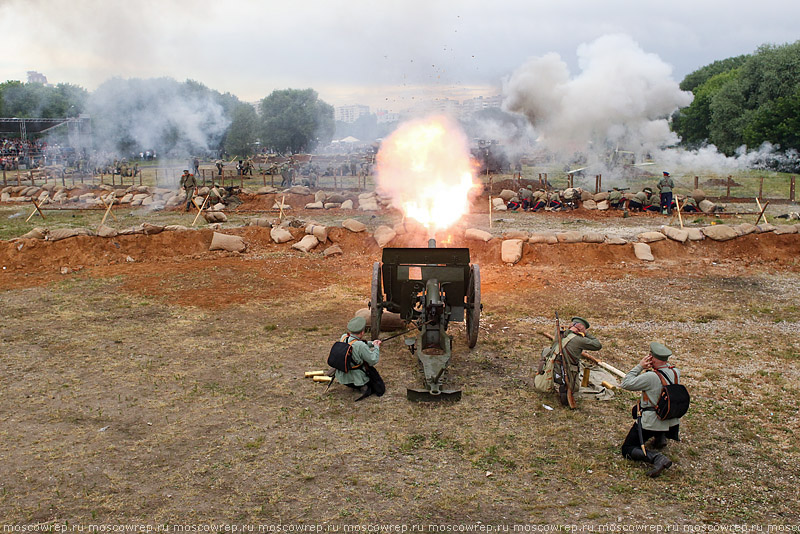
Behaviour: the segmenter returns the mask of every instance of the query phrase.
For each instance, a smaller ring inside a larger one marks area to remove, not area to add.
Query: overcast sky
[[[360,103],[400,111],[421,99],[499,94],[502,81],[529,58],[556,51],[575,73],[579,70],[576,53],[579,44],[590,42],[605,34],[627,33],[645,52],[655,54],[672,67],[675,80],[713,61],[752,52],[763,43],[782,44],[800,39],[800,0],[673,0],[669,2],[598,0],[480,0],[307,0],[303,1],[245,0],[0,0],[0,34],[2,38],[0,78],[26,81],[29,69],[43,73],[50,83],[73,83],[92,91],[109,77],[140,78],[168,76],[181,81],[191,78],[221,92],[231,92],[246,101],[257,101],[276,89],[312,87],[319,92],[322,99],[334,105]]]

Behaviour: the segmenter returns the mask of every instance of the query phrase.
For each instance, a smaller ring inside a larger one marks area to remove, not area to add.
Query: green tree
[[[734,57],[716,61],[697,70],[687,75],[680,84],[681,90],[695,92],[695,88],[699,87],[715,76],[741,67],[750,56],[748,55],[742,55]]]
[[[259,120],[255,109],[251,104],[243,103],[238,103],[234,109],[232,115],[232,121],[227,133],[223,144],[225,151],[230,154],[247,155],[252,154],[254,144],[257,139]]]
[[[800,150],[800,88],[796,88],[794,95],[779,98],[759,108],[744,128],[744,140],[748,146],[755,147],[767,142],[779,145],[784,150],[791,149]]]
[[[259,103],[261,122],[261,145],[277,153],[298,153],[312,150],[319,144],[327,144],[332,138],[335,127],[333,107],[318,99],[317,93],[312,89],[299,90],[295,89],[275,90]]]
[[[735,81],[738,75],[739,70],[733,69],[713,76],[693,90],[694,98],[690,106],[679,110],[673,115],[672,129],[681,137],[683,145],[693,148],[699,147],[710,139],[710,128],[712,123],[711,104],[717,93],[729,82]]]

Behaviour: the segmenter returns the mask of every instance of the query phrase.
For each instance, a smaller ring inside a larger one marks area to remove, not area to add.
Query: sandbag
[[[323,252],[323,256],[326,257],[341,255],[343,254],[343,251],[339,245],[332,245],[324,250]]]
[[[556,237],[559,243],[578,243],[582,242],[583,238],[582,232],[572,231],[557,233]]]
[[[607,200],[603,200],[603,201],[598,202],[596,206],[597,210],[601,211],[605,211],[609,209],[610,206],[608,201]]]
[[[306,234],[313,235],[321,242],[327,241],[328,237],[328,230],[326,227],[316,224],[308,224],[305,229]]]
[[[190,229],[189,228],[183,225],[168,225],[164,227],[164,231],[187,231]]]
[[[340,204],[341,209],[350,210],[354,209],[354,204],[352,200],[349,199]]]
[[[601,192],[594,195],[593,195],[592,199],[596,202],[606,201],[608,199],[609,193],[607,192]]]
[[[92,232],[84,228],[63,228],[61,229],[50,230],[45,239],[49,241],[58,241],[60,240],[78,236],[89,236],[94,235]]]
[[[508,203],[512,198],[516,196],[516,193],[511,190],[505,189],[501,191],[501,192],[498,196],[506,203]]]
[[[347,219],[341,223],[343,228],[347,229],[352,232],[356,233],[363,232],[367,229],[366,225],[354,219]]]
[[[628,241],[623,238],[616,236],[608,236],[605,240],[605,244],[612,245],[624,245],[628,243]]]
[[[273,227],[270,232],[270,236],[273,241],[278,244],[284,243],[292,240],[292,235],[286,228],[280,227]]]
[[[20,237],[20,239],[35,239],[42,240],[46,238],[48,232],[46,228],[36,227]]]
[[[292,245],[292,249],[293,248],[302,252],[309,252],[315,248],[319,244],[319,240],[315,236],[311,235],[305,235],[302,240]]]
[[[246,245],[242,237],[233,235],[230,235],[214,232],[209,249],[210,251],[219,250],[223,250],[231,252],[244,252],[246,249]]]
[[[698,204],[706,199],[706,195],[704,191],[701,189],[696,189],[694,190],[693,190],[691,195],[692,197]]]
[[[250,224],[251,226],[255,226],[268,228],[272,227],[270,219],[262,217],[263,218],[255,218],[250,220]]]
[[[761,233],[770,232],[774,231],[776,227],[773,225],[769,223],[763,223],[756,226],[758,233]]]
[[[534,244],[540,243],[547,244],[558,244],[558,238],[554,232],[538,232],[531,235],[528,242]]]
[[[705,239],[705,236],[700,228],[686,228],[687,233],[689,241],[701,241]]]
[[[314,203],[309,203],[305,205],[305,209],[321,209],[325,208],[323,202],[312,202]]]
[[[748,235],[752,233],[756,233],[758,231],[756,226],[748,223],[742,223],[733,227],[739,235]]]
[[[325,201],[327,203],[337,203],[341,204],[342,203],[346,200],[345,196],[339,193],[335,193],[328,195]]]
[[[528,233],[523,231],[517,230],[509,230],[503,233],[503,239],[519,239],[525,241],[527,241],[529,237]]]
[[[708,200],[705,199],[699,202],[698,203],[698,208],[704,213],[710,213],[713,211],[714,207],[714,203]]]
[[[147,222],[141,224],[144,235],[151,235],[161,233],[165,227],[159,225],[155,225]]]
[[[477,229],[471,228],[465,230],[465,237],[467,240],[471,240],[487,242],[492,238],[492,234],[488,232]]]
[[[603,243],[605,240],[605,235],[597,232],[587,232],[583,234],[582,241],[586,243]]]
[[[778,235],[789,234],[793,234],[797,233],[797,229],[796,229],[795,225],[777,225],[773,232]]]
[[[597,203],[594,200],[590,199],[582,202],[582,207],[589,210],[593,210],[598,209]]]
[[[382,248],[389,244],[397,235],[395,231],[391,228],[387,226],[379,226],[375,231],[373,235],[379,246]]]
[[[649,245],[645,243],[637,242],[639,243],[633,243],[635,256],[639,259],[643,261],[654,261],[654,258],[652,254],[651,249]]]
[[[373,199],[365,199],[363,200],[359,200],[359,205],[358,209],[364,211],[378,211],[379,209],[377,202]]]
[[[638,234],[637,238],[639,242],[646,243],[650,243],[660,241],[666,239],[666,236],[661,232],[649,231]]]
[[[203,216],[208,223],[223,223],[228,221],[227,216],[223,212],[215,211],[203,211]]]
[[[716,241],[726,241],[738,237],[738,235],[734,229],[726,225],[712,225],[701,229],[705,236]]]
[[[501,249],[501,258],[502,262],[510,264],[515,264],[521,260],[523,253],[523,239],[509,239],[503,241]]]
[[[661,231],[664,235],[673,240],[678,242],[685,243],[689,238],[688,232],[684,229],[680,229],[668,226],[662,226]]]
[[[98,227],[96,234],[97,236],[105,238],[112,238],[117,236],[118,234],[117,230],[104,224]]]
[[[506,200],[505,202],[502,198],[496,197],[492,199],[492,207],[493,211],[506,211],[507,209]]]

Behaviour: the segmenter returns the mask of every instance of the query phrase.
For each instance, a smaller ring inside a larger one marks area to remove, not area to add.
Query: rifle
[[[558,312],[555,312],[556,324],[556,337],[558,338],[559,352],[559,356],[561,361],[563,381],[566,389],[567,399],[570,409],[575,409],[576,405],[572,388],[571,379],[567,370],[567,363],[564,354]]]
[[[626,191],[630,190],[630,187],[627,187],[623,188],[616,188],[616,190],[621,192],[622,191]],[[606,191],[609,192],[609,193],[614,191],[614,189]]]

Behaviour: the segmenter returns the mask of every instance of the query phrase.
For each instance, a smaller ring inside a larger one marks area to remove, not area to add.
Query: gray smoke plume
[[[230,122],[223,108],[213,97],[213,93],[198,84],[180,83],[168,78],[148,79],[128,79],[114,78],[104,83],[90,96],[88,110],[92,118],[94,140],[97,149],[124,157],[145,150],[154,150],[160,154],[178,158],[216,150]]]
[[[599,165],[609,162],[615,152],[620,150],[632,152],[639,156],[657,151],[680,141],[670,130],[668,118],[674,111],[691,103],[693,97],[690,92],[681,91],[676,81],[672,79],[672,68],[657,56],[643,51],[628,35],[606,35],[578,48],[580,73],[572,78],[566,63],[555,52],[533,58],[516,70],[503,84],[503,109],[525,115],[538,134],[538,141],[551,151],[567,159],[579,152],[587,163]]]

